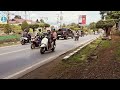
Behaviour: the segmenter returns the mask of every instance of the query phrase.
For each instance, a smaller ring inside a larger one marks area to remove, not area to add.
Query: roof
[[[15,19],[13,20],[9,20],[9,23],[12,24],[16,24],[21,23],[25,21],[29,22],[35,24],[33,23],[37,23],[31,20],[19,19]]]

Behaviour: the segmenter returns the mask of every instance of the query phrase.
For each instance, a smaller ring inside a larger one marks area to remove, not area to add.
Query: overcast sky
[[[62,22],[66,24],[72,23],[73,22],[78,23],[78,16],[81,15],[86,15],[86,20],[87,18],[86,23],[89,24],[89,23],[94,21],[95,22],[99,20],[100,20],[100,18],[99,11],[62,11],[63,19],[63,21]],[[35,21],[37,20],[35,19],[40,19],[42,17],[48,17],[48,20],[45,21],[50,24],[55,25],[57,24],[57,17],[58,15],[56,14],[60,14],[60,11],[27,11],[27,19],[31,19]],[[11,11],[9,12],[13,13],[17,15],[21,15],[23,19],[24,17],[25,19],[25,12],[23,11]],[[12,14],[10,18],[12,18],[15,16],[13,15]]]

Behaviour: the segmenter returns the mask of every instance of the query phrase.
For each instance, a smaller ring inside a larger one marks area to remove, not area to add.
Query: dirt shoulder
[[[89,45],[85,47],[76,54],[71,57],[66,61],[62,61],[62,58],[66,55],[63,55],[49,63],[44,65],[37,69],[31,72],[20,78],[21,79],[120,79],[120,36],[112,36],[112,40],[97,40]]]

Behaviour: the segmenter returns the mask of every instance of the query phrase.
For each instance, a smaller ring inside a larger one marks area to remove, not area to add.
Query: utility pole
[[[60,11],[60,28],[62,28],[62,19],[63,21],[62,11]]]
[[[25,21],[27,19],[26,10],[25,12]]]
[[[59,14],[57,14],[57,23],[59,29]]]
[[[9,11],[7,11],[7,24],[9,24],[9,15],[10,15]]]

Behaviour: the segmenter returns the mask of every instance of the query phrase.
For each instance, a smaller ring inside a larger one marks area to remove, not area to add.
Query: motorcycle
[[[78,41],[79,39],[79,34],[76,34],[75,37],[75,41]]]
[[[51,46],[50,48],[48,44],[48,40],[47,36],[44,36],[44,37],[41,42],[40,49],[40,53],[43,54],[46,52],[44,51],[54,51],[55,49],[55,47],[54,42],[51,42]]]
[[[24,43],[30,43],[30,40],[26,37],[21,37],[20,40],[21,44],[24,45],[26,44]]]
[[[41,43],[41,40],[35,39],[37,38],[32,37],[31,40],[31,49],[35,49],[35,47],[39,47]]]

